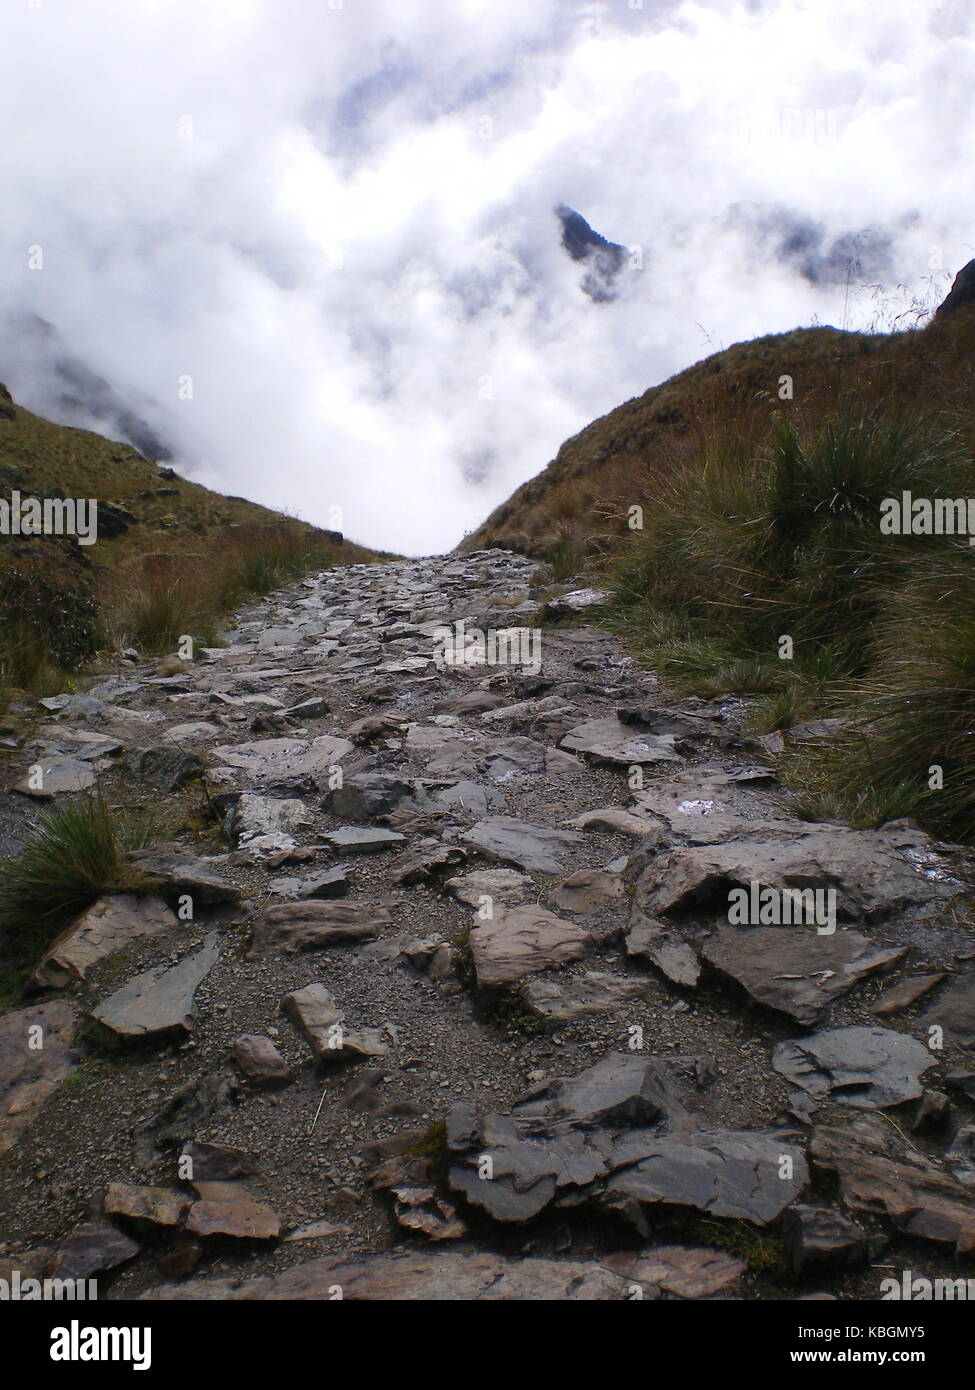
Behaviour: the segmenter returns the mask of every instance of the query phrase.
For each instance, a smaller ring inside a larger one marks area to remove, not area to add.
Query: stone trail
[[[899,1240],[924,1241],[932,1277],[957,1277],[975,1242],[975,951],[957,899],[971,881],[966,856],[901,822],[871,832],[795,819],[735,701],[675,700],[588,616],[606,596],[582,587],[558,598],[534,590],[534,563],[505,551],[327,570],[242,611],[222,646],[198,651],[194,662],[127,663],[81,694],[51,697],[11,762],[3,804],[10,815],[96,787],[114,803],[151,802],[167,812],[168,839],[135,856],[148,891],[101,899],[56,939],[34,972],[38,1001],[0,1015],[0,1273],[84,1270],[117,1298],[325,1298],[336,1284],[357,1299],[597,1299],[755,1297],[809,1292],[876,1298],[878,1256],[896,1261]],[[831,925],[731,918],[729,892],[834,893]],[[741,1223],[782,1252],[773,1270],[739,1257]],[[443,628],[478,635],[462,659],[444,660]]]

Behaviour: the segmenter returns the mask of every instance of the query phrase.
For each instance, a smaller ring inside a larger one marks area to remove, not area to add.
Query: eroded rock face
[[[53,1001],[0,1016],[0,1153],[8,1152],[34,1120],[46,1100],[77,1066],[78,1058],[73,1046],[78,1020],[77,1011],[65,1001]]]

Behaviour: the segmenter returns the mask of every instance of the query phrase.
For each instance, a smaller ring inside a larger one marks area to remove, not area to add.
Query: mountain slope
[[[652,498],[654,481],[700,451],[732,446],[750,450],[763,446],[780,422],[812,427],[847,413],[912,411],[972,437],[975,394],[975,311],[969,304],[918,331],[894,334],[860,334],[824,327],[802,329],[732,345],[617,407],[565,442],[545,469],[518,489],[457,547],[462,553],[495,544],[542,557],[558,551],[579,559],[610,554],[627,533],[628,508]]]

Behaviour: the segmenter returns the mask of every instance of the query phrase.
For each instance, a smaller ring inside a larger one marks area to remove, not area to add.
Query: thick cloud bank
[[[0,302],[7,320],[0,353],[0,377],[28,407],[133,437],[113,403],[123,403],[186,472],[208,485],[293,511],[373,544],[414,553],[446,549],[552,456],[559,443],[587,421],[714,349],[742,338],[813,322],[888,327],[917,300],[933,303],[975,249],[968,179],[975,124],[975,12],[969,0],[701,0],[697,3],[626,0],[126,0],[8,0],[0,58],[4,212],[0,232]],[[577,210],[627,258],[587,268],[563,247],[559,205]]]

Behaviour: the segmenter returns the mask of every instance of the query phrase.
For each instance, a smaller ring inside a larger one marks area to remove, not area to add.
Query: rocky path
[[[975,1249],[975,979],[965,856],[898,822],[871,833],[793,818],[760,749],[743,735],[738,703],[670,699],[605,630],[583,623],[591,592],[543,609],[531,588],[533,563],[502,551],[335,570],[300,583],[242,614],[223,647],[198,651],[192,663],[129,664],[88,692],[46,701],[48,720],[18,752],[0,812],[15,835],[32,798],[69,797],[97,785],[111,803],[153,802],[168,836],[137,856],[154,891],[102,899],[58,941],[35,972],[36,1002],[0,1016],[0,1276],[98,1278],[102,1297],[239,1298],[662,1298],[877,1297],[885,1276],[964,1277]],[[444,625],[460,624],[483,643],[445,661]],[[814,921],[788,919],[789,889],[819,891]]]

